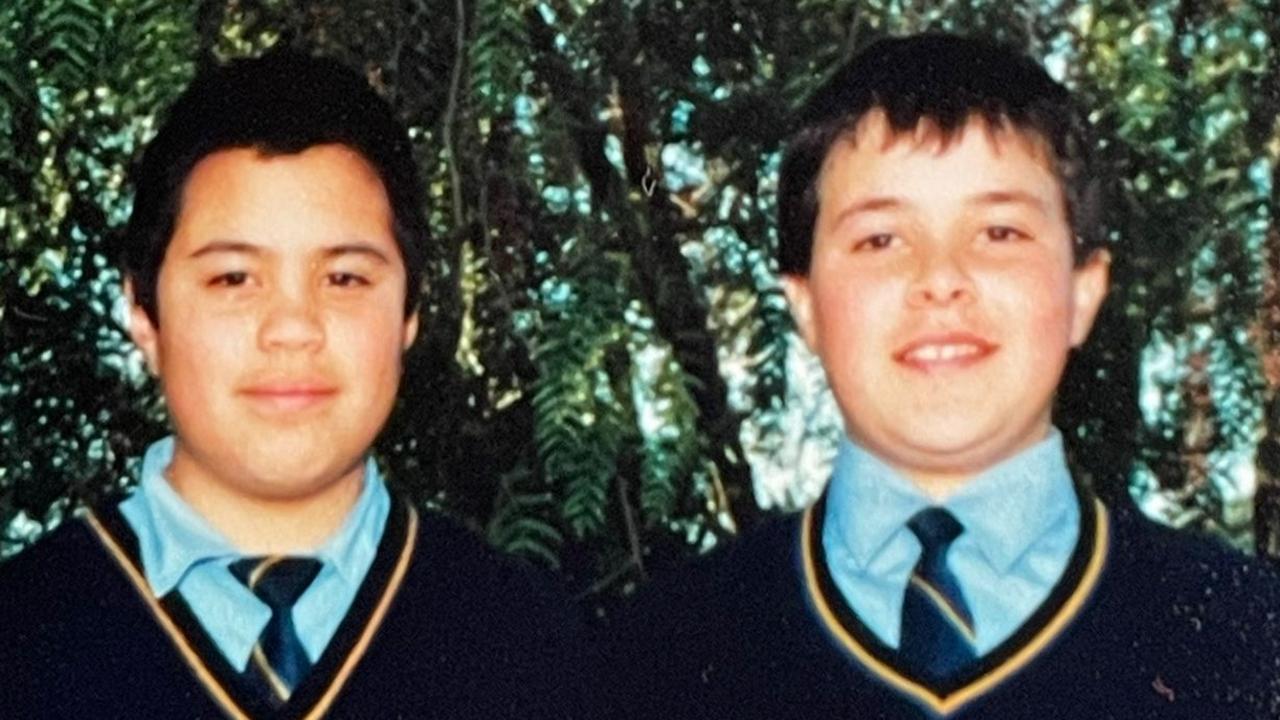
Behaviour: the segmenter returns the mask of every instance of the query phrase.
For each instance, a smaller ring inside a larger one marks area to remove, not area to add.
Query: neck
[[[936,504],[940,504],[975,477],[976,473],[961,473],[957,474],[941,473],[926,473],[902,471],[904,476],[923,494]]]
[[[306,552],[316,549],[337,531],[355,505],[363,488],[364,464],[360,462],[332,482],[325,483],[312,492],[300,496],[278,497],[250,494],[225,482],[200,477],[200,473],[176,453],[174,460],[166,472],[166,477],[176,492],[200,515],[242,553],[249,555],[267,555]]]
[[[1047,417],[1024,436],[1023,440],[1000,453],[980,452],[957,453],[944,457],[913,458],[914,462],[887,459],[889,454],[876,454],[879,458],[907,479],[928,498],[935,503],[940,504],[980,475],[1024,453],[1049,437],[1054,432]]]

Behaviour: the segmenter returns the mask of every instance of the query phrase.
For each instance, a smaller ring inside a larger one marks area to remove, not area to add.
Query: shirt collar
[[[866,568],[910,517],[929,504],[928,499],[909,481],[870,452],[845,437],[840,443],[827,496],[826,522],[848,551],[852,560],[860,568]]]
[[[138,489],[119,506],[139,538],[139,553],[146,579],[157,597],[162,597],[174,589],[195,565],[206,562],[228,562],[243,555],[239,550],[190,506],[171,486],[164,475],[173,458],[174,438],[169,436],[149,446],[144,456]],[[346,582],[359,584],[363,575],[362,557],[370,557],[375,551],[381,532],[363,532],[369,525],[378,521],[379,507],[389,504],[389,496],[373,458],[368,458],[365,465],[364,484],[356,503],[337,532],[310,554],[333,566]]]
[[[165,473],[172,460],[174,449],[174,438],[169,436],[149,446],[144,456],[138,489],[119,507],[130,523],[139,539],[139,553],[146,579],[156,597],[163,597],[173,590],[193,566],[201,562],[239,556],[236,548],[183,500],[167,481]]]
[[[995,570],[1004,574],[1043,536],[1071,514],[1078,514],[1077,494],[1066,461],[1061,433],[1052,428],[1049,437],[970,480],[943,503],[964,526],[973,541]]]
[[[381,538],[381,526],[390,504],[390,496],[380,475],[376,462],[371,457],[366,459],[364,470],[364,484],[358,499],[337,531],[313,552],[315,557],[332,566],[346,583],[357,586],[361,583]]]
[[[1075,490],[1066,464],[1060,432],[1053,428],[1048,438],[977,475],[942,503],[964,526],[968,538],[999,573],[1005,573],[1047,531],[1076,509]],[[841,441],[827,495],[826,522],[859,568],[867,568],[893,537],[916,512],[934,503],[911,482],[863,447],[846,438]]]

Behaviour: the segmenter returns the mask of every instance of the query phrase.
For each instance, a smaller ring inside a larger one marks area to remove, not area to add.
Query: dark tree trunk
[[[604,155],[604,131],[598,131],[593,109],[584,99],[590,96],[566,64],[546,61],[557,55],[552,44],[555,32],[534,12],[532,33],[535,44],[543,50],[541,71],[577,121],[580,162],[591,183],[595,202],[610,208],[621,235],[627,240],[623,249],[631,255],[640,285],[639,292],[651,308],[659,334],[670,343],[675,357],[691,380],[686,387],[698,408],[698,429],[707,439],[731,513],[739,530],[755,525],[762,513],[754,498],[752,474],[739,438],[741,419],[728,405],[728,387],[720,373],[716,343],[708,325],[709,311],[701,291],[692,284],[688,265],[679,247],[680,211],[660,188],[660,168],[650,167],[644,151],[651,143],[644,91],[647,85],[632,42],[623,40],[626,30],[619,28],[618,51],[605,59],[606,73],[618,79],[623,128],[623,153],[629,183],[622,187]],[[638,205],[632,197],[638,193],[644,200]]]

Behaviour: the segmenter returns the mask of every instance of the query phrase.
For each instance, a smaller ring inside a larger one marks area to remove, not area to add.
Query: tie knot
[[[274,611],[290,609],[314,579],[321,567],[320,561],[310,558],[279,556],[245,558],[234,562],[230,566],[231,573]]]
[[[920,511],[909,520],[907,525],[920,541],[925,557],[944,554],[953,540],[962,533],[964,529],[960,522],[946,509],[939,507],[931,507]]]

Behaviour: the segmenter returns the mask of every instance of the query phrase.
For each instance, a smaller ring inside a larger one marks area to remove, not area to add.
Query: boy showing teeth
[[[1273,570],[1221,547],[1156,526],[1126,507],[1106,507],[1072,477],[1050,409],[1069,354],[1084,342],[1107,290],[1110,256],[1104,248],[1087,125],[1067,91],[1030,60],[1003,46],[953,36],[927,35],[880,41],[835,73],[804,106],[784,158],[779,195],[779,261],[797,330],[823,364],[847,430],[824,497],[801,515],[762,528],[648,594],[619,623],[613,649],[626,707],[642,717],[846,718],[1277,718],[1279,580]]]

